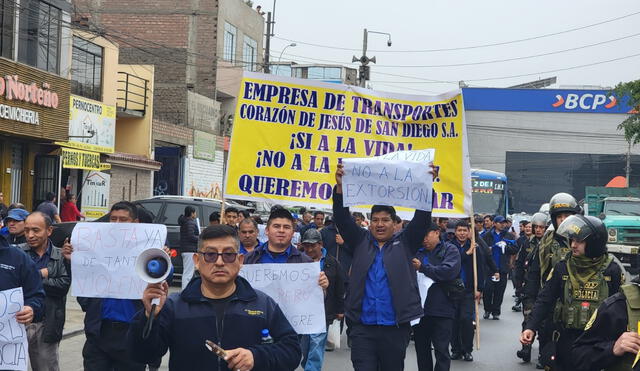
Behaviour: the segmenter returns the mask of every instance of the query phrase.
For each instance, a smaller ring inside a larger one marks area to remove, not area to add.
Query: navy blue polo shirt
[[[273,253],[268,249],[268,243],[264,248],[265,250],[261,256],[257,263],[261,264],[274,263],[287,263],[289,257],[293,248],[296,248],[291,245],[282,253],[279,254]]]

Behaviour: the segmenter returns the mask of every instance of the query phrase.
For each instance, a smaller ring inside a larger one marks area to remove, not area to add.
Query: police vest
[[[573,287],[570,279],[568,275],[563,275],[564,287],[562,299],[558,301],[554,311],[554,322],[560,323],[564,329],[584,330],[592,315],[599,306],[609,295],[609,290],[608,283],[611,279],[610,275],[605,277],[604,272],[613,260],[610,255],[598,273],[588,281],[579,287]]]
[[[537,237],[532,237],[529,242],[528,246],[530,247],[526,249],[527,254],[525,258],[524,265],[524,273],[525,279],[528,279],[529,272],[531,271],[532,265],[539,253],[539,245],[540,241]]]
[[[636,284],[627,284],[620,287],[626,299],[626,303],[628,318],[628,323],[627,330],[633,332],[638,332],[638,321],[640,321],[640,286]],[[625,353],[625,355],[619,358],[617,362],[604,370],[609,371],[620,371],[624,370],[627,371],[632,370],[632,366],[635,359],[635,355],[630,353]]]
[[[554,231],[548,231],[542,238],[539,245],[540,264],[543,265],[544,261],[550,263],[545,272],[541,272],[541,288],[544,287],[545,283],[550,279],[553,273],[553,269],[558,262],[566,260],[571,248],[564,244],[560,244],[555,237]]]

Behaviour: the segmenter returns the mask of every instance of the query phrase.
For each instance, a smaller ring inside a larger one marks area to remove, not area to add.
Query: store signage
[[[58,94],[54,91],[49,90],[51,86],[47,83],[42,83],[42,87],[40,87],[34,82],[30,84],[26,84],[19,81],[19,75],[7,75],[4,79],[0,79],[0,96],[4,96],[9,100],[16,100],[34,104],[49,108],[58,108],[59,102]]]
[[[0,58],[0,132],[6,135],[14,135],[46,141],[67,141],[69,134],[69,103],[70,81],[60,76],[2,58]]]
[[[84,181],[81,193],[81,211],[85,216],[87,221],[97,220],[108,212],[110,183],[110,175],[106,173],[95,171],[83,171]]]
[[[625,114],[631,112],[632,108],[627,103],[628,99],[617,97],[606,90],[576,90],[554,89],[508,89],[486,88],[463,88],[464,105],[466,110],[471,111],[515,111],[538,112],[587,113],[616,114]]]
[[[63,168],[92,170],[107,170],[111,168],[110,164],[100,163],[100,154],[96,152],[91,152],[66,148],[62,148]]]
[[[72,95],[70,98],[69,133],[69,142],[74,143],[76,148],[103,153],[113,153],[115,145],[116,106],[105,105],[100,102]]]

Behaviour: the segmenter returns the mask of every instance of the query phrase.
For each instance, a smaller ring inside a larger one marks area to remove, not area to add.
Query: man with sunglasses
[[[301,353],[297,335],[276,302],[266,294],[252,288],[248,281],[238,275],[245,258],[239,251],[239,240],[235,228],[225,225],[208,226],[199,236],[198,253],[194,255],[194,263],[201,276],[193,279],[181,293],[175,293],[168,297],[168,286],[166,282],[148,285],[143,295],[144,311],[137,313],[127,339],[131,350],[138,362],[148,362],[170,351],[169,369],[173,371],[255,370],[294,370],[299,364]],[[158,297],[160,302],[155,309],[157,317],[146,339],[142,335],[152,308],[151,300]],[[225,349],[226,357],[219,358],[204,346],[207,339]],[[263,341],[263,330],[267,330],[271,341]]]

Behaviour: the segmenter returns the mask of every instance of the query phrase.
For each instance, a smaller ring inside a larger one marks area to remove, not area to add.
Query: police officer
[[[575,214],[580,210],[574,197],[566,193],[558,193],[553,196],[548,204],[542,205],[541,212],[550,215],[552,227],[548,228],[539,245],[540,278],[540,289],[544,287],[545,283],[551,276],[553,268],[560,261],[564,260],[569,253],[570,249],[569,242],[562,236],[555,232],[560,224],[568,217]],[[551,318],[547,318],[543,323],[538,334],[540,344],[547,344],[551,339],[553,331],[553,322]],[[539,370],[543,368],[539,359],[536,366]],[[542,211],[543,210],[548,210],[548,212]]]
[[[516,261],[515,275],[517,280],[522,283],[521,294],[524,320],[522,324],[522,329],[524,332],[526,324],[534,305],[540,286],[539,244],[546,230],[548,223],[548,216],[543,213],[535,213],[529,223],[532,227],[532,235],[523,242]],[[522,345],[522,349],[517,352],[517,356],[525,362],[529,362],[531,358],[531,344],[526,345]],[[540,348],[543,348],[541,343]]]
[[[640,278],[636,278],[629,284],[622,286],[620,292],[606,299],[593,315],[586,327],[584,332],[576,341],[573,346],[572,357],[577,368],[587,370],[632,370],[632,366],[635,360],[635,356],[640,350],[640,336],[638,332],[638,321],[640,321]]]
[[[554,228],[547,231],[541,240],[539,249],[541,270],[541,284],[543,287],[545,283],[551,276],[552,270],[559,261],[565,260],[570,250],[569,242],[562,236],[556,233],[557,228],[566,218],[577,213],[579,208],[574,197],[566,193],[558,193],[551,198],[549,205],[549,211],[552,224]]]
[[[573,343],[583,331],[592,314],[605,299],[619,290],[622,276],[622,272],[620,268],[607,253],[606,245],[607,237],[606,229],[601,220],[591,216],[573,215],[564,220],[557,229],[557,233],[571,241],[571,255],[565,260],[558,263],[553,269],[552,275],[537,298],[532,312],[520,339],[522,344],[530,345],[543,320],[553,312],[554,328],[552,339],[542,350],[544,364],[554,370],[575,370],[571,356],[571,347]]]

